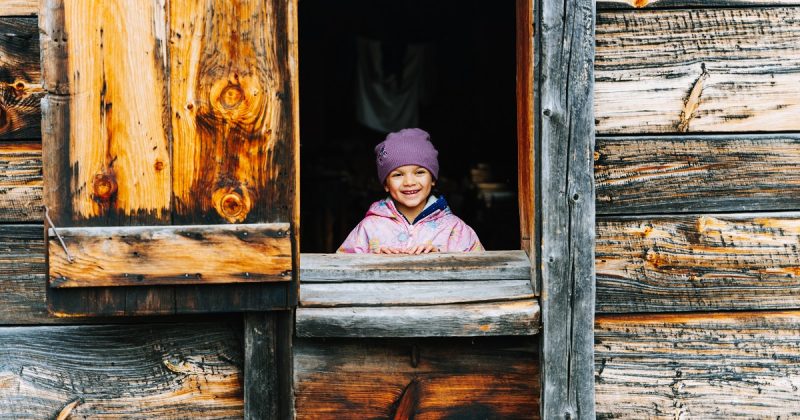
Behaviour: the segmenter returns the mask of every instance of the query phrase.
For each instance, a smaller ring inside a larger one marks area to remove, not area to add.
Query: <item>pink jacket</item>
[[[432,244],[437,247],[440,252],[459,252],[482,251],[483,248],[475,232],[464,222],[452,213],[450,209],[440,197],[445,208],[438,208],[412,225],[406,219],[396,208],[392,200],[388,198],[376,202],[371,205],[365,217],[352,231],[337,251],[341,253],[376,253],[381,246],[405,249],[422,244]]]

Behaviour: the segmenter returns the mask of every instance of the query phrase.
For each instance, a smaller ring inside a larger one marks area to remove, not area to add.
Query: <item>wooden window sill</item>
[[[539,305],[530,283],[530,263],[524,251],[488,251],[477,253],[454,253],[415,255],[327,254],[302,254],[300,266],[300,303],[296,317],[296,332],[299,337],[420,337],[532,335],[538,333],[540,321]]]

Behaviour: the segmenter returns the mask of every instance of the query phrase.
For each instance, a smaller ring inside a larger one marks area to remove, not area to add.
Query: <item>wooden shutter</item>
[[[44,201],[53,224],[48,231],[48,302],[52,312],[65,315],[117,315],[185,313],[281,309],[294,306],[296,299],[298,252],[298,158],[296,4],[290,0],[199,1],[195,0],[43,0],[40,18],[44,86],[43,121]],[[64,247],[55,234],[63,236]]]

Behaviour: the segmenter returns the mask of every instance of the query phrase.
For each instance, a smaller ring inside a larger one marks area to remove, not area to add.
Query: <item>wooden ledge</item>
[[[299,337],[415,337],[533,335],[539,331],[540,310],[530,282],[530,264],[524,251],[489,251],[480,253],[436,254],[413,256],[346,254],[301,254],[300,287],[300,306],[297,310],[296,330]]]

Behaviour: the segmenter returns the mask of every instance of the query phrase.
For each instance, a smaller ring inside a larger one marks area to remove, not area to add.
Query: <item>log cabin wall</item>
[[[595,327],[596,412],[599,418],[783,418],[800,416],[800,310],[800,48],[800,2],[779,0],[753,1],[638,0],[632,3],[604,1],[597,2],[595,111],[597,135],[595,155],[597,312]]]

